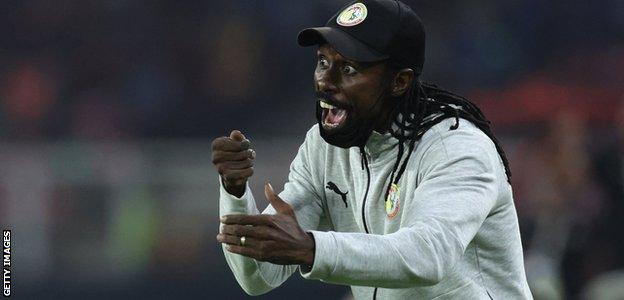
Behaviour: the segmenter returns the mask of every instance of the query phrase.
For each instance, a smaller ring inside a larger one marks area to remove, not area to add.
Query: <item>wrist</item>
[[[314,262],[315,254],[315,242],[313,234],[309,232],[306,232],[309,237],[310,242],[309,245],[306,250],[306,253],[304,257],[304,263],[301,265],[307,266],[305,267],[311,269]]]
[[[242,184],[233,184],[229,182],[221,177],[222,183],[225,190],[230,194],[238,198],[241,198],[244,194],[246,187],[246,182]]]

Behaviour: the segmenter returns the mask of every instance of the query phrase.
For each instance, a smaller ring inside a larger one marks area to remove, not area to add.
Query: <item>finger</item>
[[[240,245],[240,237],[221,233],[217,235],[217,241],[223,244],[238,245]],[[248,243],[247,239],[245,243],[248,244]]]
[[[227,181],[233,182],[237,180],[241,180],[246,179],[252,176],[254,171],[253,167],[251,167],[246,169],[240,170],[226,170],[222,175],[223,179]]]
[[[277,212],[291,214],[293,211],[292,206],[286,202],[281,199],[274,191],[270,183],[266,183],[265,186],[265,197],[269,200],[270,204],[274,207]]]
[[[228,225],[232,224],[247,225],[261,226],[261,225],[273,227],[272,215],[262,214],[255,215],[235,214],[231,214],[229,215],[224,215],[221,219],[221,223]]]
[[[254,162],[250,159],[245,159],[247,160],[237,161],[228,161],[217,164],[217,169],[220,174],[224,174],[231,170],[242,170],[250,168],[254,166]]]
[[[233,130],[230,134],[229,138],[230,137],[233,140],[240,142],[244,140],[245,140],[245,136],[238,130]]]
[[[250,142],[241,132],[237,130],[233,130],[230,135],[230,139],[231,139],[234,141],[240,142],[241,146],[242,147],[246,149],[247,148],[249,148],[250,144]]]
[[[240,236],[250,237],[261,240],[275,239],[275,235],[271,227],[258,225],[258,226],[232,224],[230,225],[223,225],[221,230],[221,234],[229,235],[233,236],[242,237]]]
[[[250,143],[248,140],[236,141],[228,137],[220,137],[215,139],[212,143],[212,147],[213,151],[236,151],[234,152],[245,150],[250,147]]]
[[[217,235],[217,241],[223,244],[242,246],[241,243],[241,236],[231,235],[221,233]],[[254,247],[258,245],[259,245],[259,241],[253,237],[245,236],[245,247]]]
[[[238,151],[239,152],[223,151],[217,150],[212,152],[212,158],[213,164],[216,164],[227,161],[239,161],[244,160],[249,158],[254,159],[256,155],[255,151],[252,149],[246,149],[248,150]]]

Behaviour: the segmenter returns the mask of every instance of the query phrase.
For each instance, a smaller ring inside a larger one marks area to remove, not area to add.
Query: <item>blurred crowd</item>
[[[34,234],[29,244],[27,276],[47,283],[63,272],[56,267],[68,265],[72,273],[96,266],[105,274],[89,283],[98,286],[113,276],[146,278],[160,285],[162,273],[178,270],[177,282],[195,286],[195,295],[207,294],[195,276],[236,288],[211,231],[194,227],[191,221],[216,223],[216,205],[201,206],[216,190],[206,142],[236,127],[265,143],[274,163],[265,163],[272,176],[284,175],[306,129],[315,122],[312,82],[313,50],[297,47],[296,34],[305,27],[322,25],[345,1],[310,0],[306,1],[248,0],[226,1],[56,0],[8,1],[0,9],[0,165],[0,225],[23,224]],[[609,299],[609,293],[624,294],[617,286],[624,283],[624,56],[624,1],[616,0],[406,1],[422,18],[427,30],[427,57],[423,79],[467,96],[484,109],[510,158],[516,205],[521,224],[527,271],[532,290],[538,299]],[[106,267],[99,254],[86,255],[84,251],[95,245],[109,258],[123,251],[128,261],[122,268]],[[181,207],[170,201],[188,196],[197,203]],[[185,247],[167,248],[173,234]],[[84,237],[85,230],[97,236],[116,237],[104,240]],[[50,253],[67,250],[67,256]],[[62,241],[54,246],[49,239]]]

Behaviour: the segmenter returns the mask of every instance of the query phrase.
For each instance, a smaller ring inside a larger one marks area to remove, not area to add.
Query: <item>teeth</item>
[[[320,104],[321,108],[328,109],[335,109],[336,107],[334,106],[329,104],[322,101],[320,101]]]

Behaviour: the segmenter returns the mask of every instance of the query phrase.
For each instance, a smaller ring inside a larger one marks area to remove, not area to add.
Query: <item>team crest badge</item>
[[[349,27],[357,25],[363,22],[367,15],[367,10],[366,6],[362,3],[355,3],[344,10],[339,14],[336,21],[340,25]]]
[[[390,188],[390,190],[388,194],[388,196],[385,202],[385,207],[387,216],[391,219],[396,216],[399,210],[400,203],[399,202],[399,196],[400,194],[399,189],[399,185],[393,183]]]

